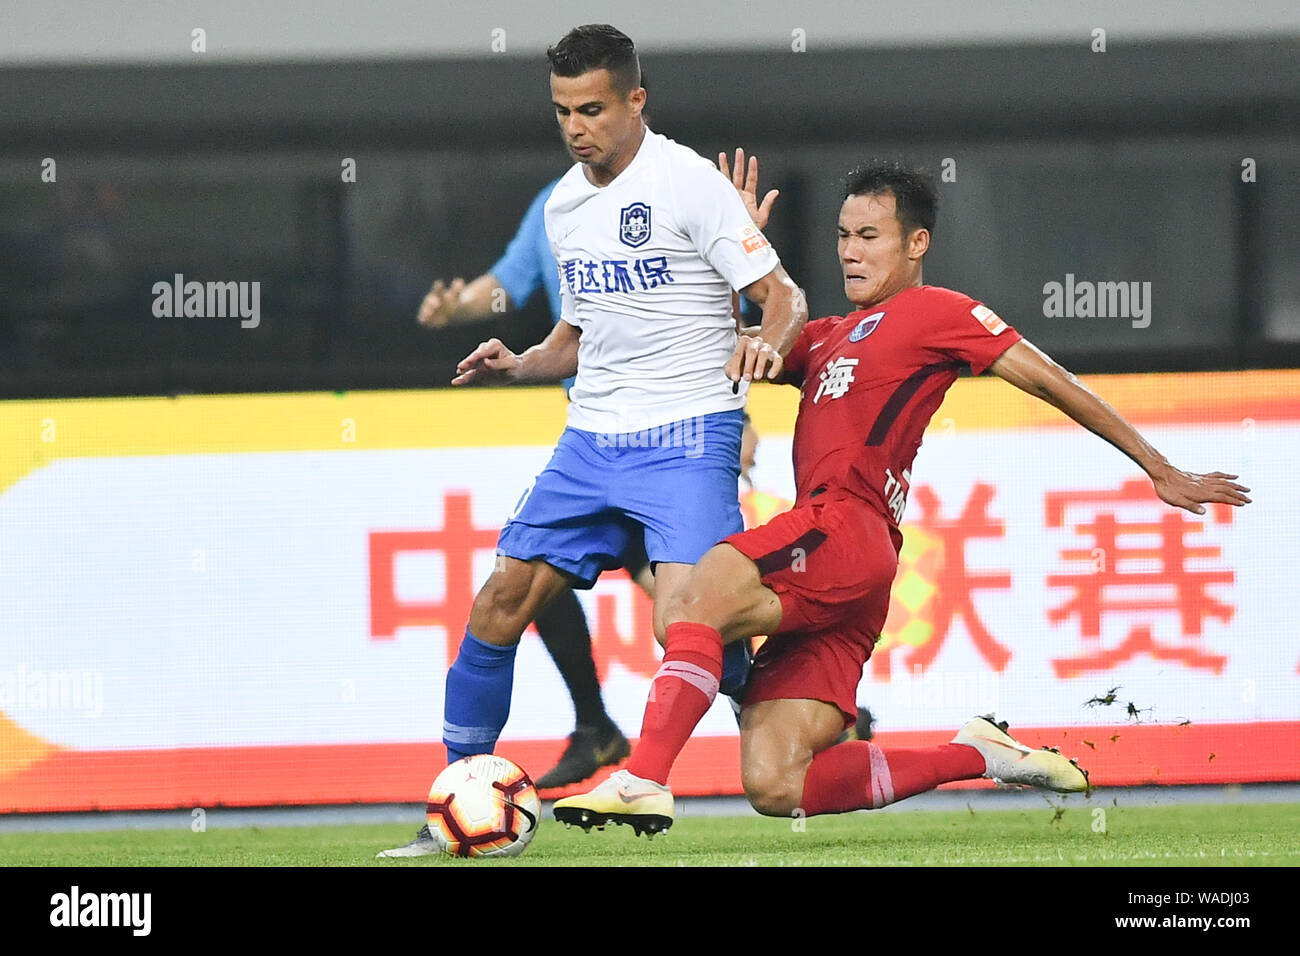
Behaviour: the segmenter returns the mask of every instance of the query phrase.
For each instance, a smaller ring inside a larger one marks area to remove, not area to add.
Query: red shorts
[[[757,564],[763,584],[778,594],[782,607],[781,628],[758,649],[744,704],[776,699],[814,699],[833,704],[843,712],[847,727],[857,719],[857,690],[865,664],[884,625],[902,538],[883,516],[857,499],[841,498],[826,501],[810,500],[762,525],[723,539]]]

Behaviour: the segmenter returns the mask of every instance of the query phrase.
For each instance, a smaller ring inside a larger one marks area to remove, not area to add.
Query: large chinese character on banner
[[[943,646],[955,617],[961,617],[975,649],[994,672],[1005,670],[1012,652],[995,638],[975,608],[974,593],[983,590],[1009,590],[1012,582],[1009,570],[972,569],[967,564],[966,543],[973,539],[1003,539],[1005,532],[1004,520],[990,516],[988,510],[997,490],[990,484],[976,483],[957,517],[944,517],[942,502],[929,486],[917,484],[912,494],[921,511],[917,522],[903,528],[904,542],[891,595],[890,609],[883,632],[871,656],[871,672],[874,680],[889,680],[893,656],[908,649],[899,660],[908,671],[929,669]]]
[[[1221,558],[1218,544],[1189,542],[1189,537],[1207,534],[1207,523],[1161,502],[1148,480],[1135,479],[1124,482],[1118,489],[1050,492],[1045,495],[1045,523],[1048,528],[1067,527],[1087,542],[1086,546],[1062,548],[1059,558],[1076,566],[1070,572],[1047,575],[1048,587],[1069,589],[1072,594],[1046,614],[1053,626],[1077,619],[1080,645],[1076,653],[1051,661],[1057,677],[1068,678],[1113,668],[1142,656],[1220,674],[1228,658],[1204,646],[1204,621],[1230,622],[1236,609],[1209,590],[1213,586],[1228,586],[1235,580],[1230,568],[1204,566]],[[1104,619],[1122,619],[1127,636],[1107,647],[1102,634]],[[1208,506],[1211,526],[1232,524],[1232,507],[1221,504]]]
[[[473,562],[476,551],[495,547],[500,529],[476,527],[473,522],[471,496],[463,492],[444,493],[444,526],[438,530],[373,531],[369,537],[371,640],[393,640],[399,627],[442,626],[447,632],[447,667],[454,661],[475,597]],[[412,600],[399,597],[396,585],[396,564],[400,554],[426,551],[440,556],[444,563],[444,598],[440,600]]]

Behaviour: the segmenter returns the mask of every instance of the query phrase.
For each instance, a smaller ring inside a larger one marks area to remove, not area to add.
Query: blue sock
[[[447,674],[444,707],[443,741],[446,745],[449,763],[476,754],[491,754],[508,717],[513,683],[513,673],[517,644],[505,647],[485,643],[474,636],[467,627],[457,658]]]
[[[719,687],[719,691],[739,703],[748,679],[751,661],[751,654],[748,641],[742,640],[725,645],[723,653],[723,668]]]

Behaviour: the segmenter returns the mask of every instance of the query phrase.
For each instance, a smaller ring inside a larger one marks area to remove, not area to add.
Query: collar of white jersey
[[[593,193],[597,193],[619,184],[627,179],[631,173],[650,161],[650,154],[654,152],[659,140],[665,138],[660,134],[655,133],[646,125],[644,136],[636,154],[626,168],[622,171],[609,183],[604,186],[598,186],[592,183],[585,175],[585,169],[579,170],[579,175],[583,184]],[[650,142],[653,136],[656,142],[653,147]]]

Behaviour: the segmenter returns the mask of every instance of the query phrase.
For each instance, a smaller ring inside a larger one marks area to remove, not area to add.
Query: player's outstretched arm
[[[580,330],[566,321],[560,321],[543,342],[533,346],[521,354],[515,354],[498,339],[494,338],[482,343],[458,364],[456,377],[451,381],[453,385],[541,384],[561,381],[576,374]]]
[[[776,379],[782,372],[785,358],[793,347],[808,318],[807,300],[802,290],[793,281],[779,264],[772,272],[742,290],[746,297],[762,308],[763,318],[757,334],[741,334],[732,357],[723,368],[729,379],[735,382],[759,379]]]
[[[1233,482],[1239,476],[1220,473],[1198,474],[1182,471],[1171,464],[1107,403],[1084,385],[1072,374],[1026,340],[1020,340],[989,366],[990,370],[1006,381],[1056,407],[1081,425],[1109,442],[1140,466],[1151,479],[1159,497],[1168,504],[1199,514],[1205,514],[1205,503],[1222,503],[1238,506],[1251,502],[1246,494],[1250,489]]]
[[[485,318],[502,312],[512,307],[509,295],[492,273],[485,273],[467,284],[462,278],[456,278],[448,285],[442,279],[436,280],[422,301],[417,314],[417,322],[427,327],[439,328],[452,322],[469,321]]]

